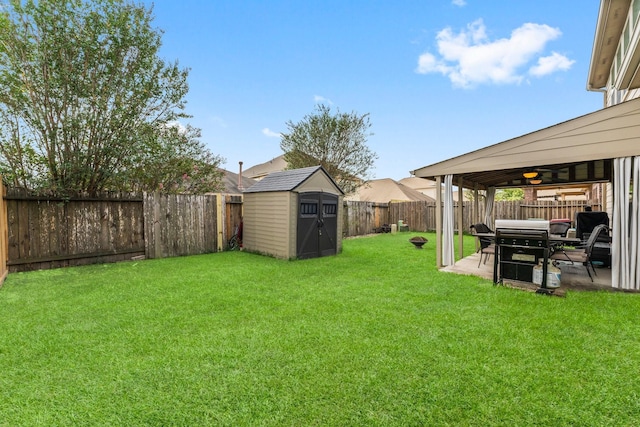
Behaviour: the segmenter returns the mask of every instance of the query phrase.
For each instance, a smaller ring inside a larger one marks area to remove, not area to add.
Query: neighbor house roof
[[[238,179],[239,175],[235,173],[223,169],[224,177],[223,175],[224,192],[232,194],[240,194],[245,189],[250,187],[257,182],[254,179],[248,178],[243,174],[242,181],[242,185],[243,189],[239,188],[239,184]]]
[[[421,192],[388,178],[374,180],[368,181],[358,188],[355,198],[361,201],[365,201],[382,203],[386,203],[392,201],[433,201],[435,200]]]
[[[282,171],[286,169],[287,163],[284,159],[284,155],[281,155],[263,163],[250,167],[243,172],[243,175],[256,180],[260,180],[270,173]]]
[[[435,190],[436,186],[436,182],[431,180],[415,177],[407,177],[398,181],[399,183],[404,185],[415,190],[422,192],[426,194],[425,191]]]
[[[458,184],[458,179],[462,178],[464,187],[471,188],[477,183],[482,189],[492,186],[500,187],[519,186],[528,185],[521,175],[524,171],[539,170],[543,175],[545,185],[581,182],[608,181],[611,177],[611,159],[636,155],[640,155],[640,98],[629,101],[560,123],[550,127],[437,163],[417,169],[412,173],[418,177],[432,179],[450,174],[455,176],[454,184]]]
[[[343,193],[340,188],[321,165],[303,168],[271,173],[243,192],[247,193],[264,192],[291,191],[298,187],[317,172],[325,174],[328,179],[335,185],[336,189]]]

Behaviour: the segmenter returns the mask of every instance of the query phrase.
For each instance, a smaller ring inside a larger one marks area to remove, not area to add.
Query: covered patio
[[[612,287],[611,278],[611,269],[607,268],[596,268],[597,275],[593,275],[593,282],[590,281],[582,265],[571,265],[567,263],[559,263],[559,267],[561,271],[562,279],[562,284],[560,288],[554,291],[554,295],[563,296],[568,290],[585,291],[615,291],[619,289]],[[470,275],[481,277],[488,280],[493,280],[493,256],[489,257],[486,263],[480,262],[480,253],[476,253],[459,260],[454,264],[447,266],[441,268],[441,271],[457,274]],[[535,292],[540,286],[527,282],[505,280],[503,283],[504,286]]]
[[[640,252],[638,248],[640,241],[640,187],[631,183],[640,182],[640,98],[610,107],[531,133],[412,171],[413,176],[435,180],[444,191],[436,193],[438,206],[443,207],[436,210],[436,237],[437,262],[440,267],[451,267],[464,261],[454,262],[454,225],[457,221],[458,237],[462,243],[462,213],[455,217],[453,206],[453,186],[474,190],[476,222],[485,222],[491,227],[493,223],[492,212],[493,198],[496,189],[537,185],[554,186],[600,182],[609,183],[610,190],[603,197],[604,209],[610,214],[612,233],[612,262],[609,288],[640,290]],[[485,192],[485,218],[478,218],[480,190]],[[462,192],[458,191],[458,203],[462,204]],[[535,172],[535,180],[524,176]],[[586,286],[590,283],[588,276],[584,274]],[[459,257],[462,258],[461,243]]]

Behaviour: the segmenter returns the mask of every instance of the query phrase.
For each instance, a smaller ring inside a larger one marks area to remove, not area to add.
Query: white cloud
[[[314,102],[318,104],[326,103],[330,105],[334,104],[333,103],[331,100],[319,95],[314,95]]]
[[[514,30],[509,38],[489,40],[484,22],[480,19],[468,25],[466,29],[456,34],[451,28],[445,28],[438,33],[436,40],[440,58],[429,52],[420,55],[416,72],[422,74],[437,72],[447,76],[456,87],[472,87],[479,84],[519,84],[524,78],[522,70],[543,51],[548,42],[561,36],[561,30],[545,25],[527,23]],[[574,62],[561,55],[553,56],[538,59],[538,64],[530,69],[531,74],[539,76],[560,70],[568,70]]]
[[[462,7],[466,5],[466,1],[464,0],[452,0],[452,4],[456,6]]]
[[[565,71],[569,70],[575,61],[568,58],[567,57],[556,52],[552,52],[552,55],[539,58],[537,64],[529,69],[529,74],[539,77],[554,73],[556,71],[560,70]]]
[[[164,123],[167,128],[177,128],[179,134],[186,134],[187,130],[187,129],[183,124],[176,120]]]
[[[265,128],[261,130],[263,134],[268,137],[281,137],[281,134],[273,131],[268,128]]]
[[[211,123],[219,127],[225,128],[228,126],[227,125],[224,119],[218,116],[210,116],[208,119]]]

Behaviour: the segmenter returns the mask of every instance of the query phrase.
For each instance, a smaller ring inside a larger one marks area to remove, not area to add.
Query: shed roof
[[[246,190],[245,189],[244,193],[266,192],[293,191],[317,172],[325,174],[335,187],[336,190],[343,194],[340,188],[322,166],[312,166],[303,168],[271,173]]]
[[[533,169],[546,171],[544,185],[576,182],[603,181],[609,179],[610,159],[629,156],[640,155],[640,98],[638,98],[560,123],[550,127],[437,163],[417,169],[412,173],[417,177],[433,179],[438,176],[452,175],[463,180],[465,187],[472,187],[475,182],[481,187],[497,186],[502,187],[527,185],[522,178],[522,173]],[[604,176],[592,176],[590,171],[605,167]],[[590,173],[583,179],[577,178],[577,171],[585,169]],[[603,166],[594,162],[604,160]]]

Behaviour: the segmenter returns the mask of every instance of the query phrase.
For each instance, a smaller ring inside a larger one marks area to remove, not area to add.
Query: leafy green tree
[[[507,201],[524,200],[524,192],[522,188],[507,188],[496,191],[495,198],[496,201]]]
[[[158,56],[162,32],[152,27],[151,10],[124,0],[11,0],[0,8],[0,170],[11,184],[33,189],[45,189],[54,193],[85,192],[92,194],[105,190],[120,190],[130,188],[153,190],[173,179],[176,183],[185,173],[189,176],[197,163],[200,171],[216,169],[221,160],[192,138],[198,133],[189,129],[189,135],[170,130],[170,124],[188,116],[184,112],[188,70],[179,68],[178,63],[167,63]],[[220,173],[199,178],[209,181],[208,188],[220,185]],[[159,164],[165,178],[158,179]]]
[[[153,190],[169,193],[203,193],[220,191],[223,173],[218,166],[219,159],[208,151],[200,141],[200,130],[189,125],[185,127],[173,122],[158,132],[151,132],[149,138],[133,156],[132,162],[134,166],[122,174],[128,178],[122,186],[123,189],[132,191]]]
[[[319,165],[323,166],[345,193],[350,193],[368,179],[377,156],[366,144],[367,138],[373,134],[368,132],[371,127],[369,114],[345,113],[337,112],[333,115],[329,106],[318,105],[313,113],[306,115],[299,123],[287,122],[288,132],[282,135],[281,148],[284,152],[284,157],[290,169]]]

